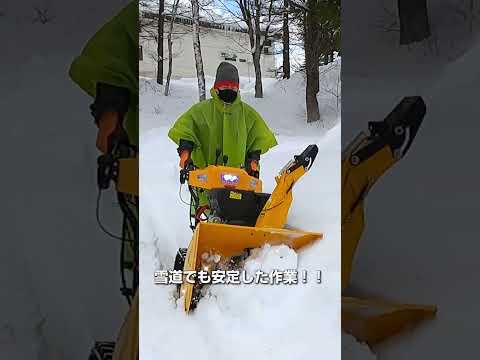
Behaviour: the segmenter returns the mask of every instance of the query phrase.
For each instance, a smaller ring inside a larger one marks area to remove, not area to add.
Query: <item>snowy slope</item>
[[[55,0],[35,1],[23,1],[1,0],[0,5],[0,39],[2,46],[0,57],[0,106],[2,113],[2,174],[0,184],[3,191],[1,212],[2,238],[0,285],[0,358],[12,360],[64,360],[85,360],[95,339],[112,340],[116,335],[126,309],[126,302],[119,292],[119,244],[106,237],[95,223],[96,169],[95,129],[88,107],[91,101],[68,77],[69,64],[96,30],[127,2],[121,0],[69,2]],[[103,204],[104,222],[116,233],[120,228],[120,217],[112,198],[107,195]],[[34,6],[47,7],[54,18],[49,24],[34,23],[35,14]]]
[[[289,81],[268,83],[265,87],[265,99],[254,99],[251,85],[242,79],[242,95],[244,100],[256,107],[276,133],[279,144],[262,158],[262,177],[265,191],[272,191],[274,184],[274,175],[293,155],[301,152],[307,144],[318,143],[319,153],[312,169],[297,185],[294,191],[294,200],[289,217],[289,224],[307,230],[324,232],[325,238],[309,249],[297,254],[287,248],[277,247],[264,249],[261,257],[251,261],[250,267],[267,271],[273,267],[284,269],[293,267],[310,272],[309,283],[290,286],[271,286],[253,285],[231,286],[216,285],[200,303],[192,315],[186,316],[173,300],[173,286],[153,285],[153,272],[159,269],[171,269],[177,248],[187,246],[192,234],[188,227],[188,208],[179,200],[178,161],[175,146],[167,137],[167,131],[177,117],[195,101],[197,96],[194,79],[175,80],[172,85],[172,96],[164,97],[153,81],[142,79],[140,103],[141,113],[141,202],[140,245],[141,270],[140,325],[141,357],[148,360],[157,358],[196,359],[226,358],[234,360],[275,358],[280,360],[301,359],[323,356],[333,359],[340,359],[340,277],[340,127],[337,116],[326,113],[325,127],[305,125],[298,74]],[[314,282],[316,270],[322,270],[322,284]],[[321,98],[323,107],[330,103]],[[339,66],[334,70],[338,77]],[[183,192],[184,200],[189,197]]]
[[[403,96],[414,94],[423,96],[427,106],[427,114],[415,142],[406,157],[378,182],[367,197],[367,227],[359,248],[352,275],[353,291],[360,291],[406,302],[438,304],[439,312],[437,318],[412,332],[391,341],[376,349],[381,359],[452,359],[461,354],[463,358],[477,353],[478,315],[479,317],[477,268],[479,251],[478,234],[478,215],[480,211],[478,156],[479,111],[478,107],[480,50],[478,40],[478,22],[474,36],[467,33],[467,25],[445,8],[454,2],[443,0],[428,2],[431,12],[431,21],[439,27],[445,21],[457,23],[437,29],[443,34],[441,40],[441,57],[423,53],[422,44],[411,48],[400,48],[393,42],[380,41],[386,34],[374,28],[373,24],[381,11],[376,0],[345,3],[342,14],[343,88],[342,140],[346,144],[359,129],[365,129],[367,121],[381,120]],[[393,7],[396,1],[388,1]]]

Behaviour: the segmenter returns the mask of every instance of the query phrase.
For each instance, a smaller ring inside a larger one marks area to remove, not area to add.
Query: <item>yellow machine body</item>
[[[118,160],[118,175],[116,181],[116,190],[119,192],[138,196],[139,190],[139,160],[137,156],[133,158],[124,158]]]
[[[227,258],[240,254],[246,249],[259,248],[266,244],[277,245],[284,244],[295,250],[299,250],[317,240],[323,238],[321,233],[284,229],[289,209],[293,199],[292,190],[294,185],[306,172],[305,167],[301,166],[290,172],[285,167],[276,178],[276,186],[262,210],[254,227],[201,222],[196,227],[192,239],[188,248],[183,271],[201,271],[201,255],[207,253],[219,255],[223,258]],[[245,170],[221,166],[210,166],[202,170],[190,171],[189,180],[189,186],[210,190],[218,188],[229,188],[233,189],[260,192],[262,188],[262,181],[248,175]],[[184,311],[189,312],[192,307],[192,299],[195,285],[184,281],[180,291],[184,298]],[[228,186],[222,181],[222,174],[229,174],[239,176],[236,187]]]
[[[375,345],[386,339],[412,328],[419,323],[427,319],[431,319],[435,317],[437,310],[436,306],[428,305],[402,304],[373,299],[361,299],[350,297],[342,297],[342,329],[356,338],[358,341],[366,343],[371,346]]]
[[[367,140],[365,136],[360,136],[350,150],[346,149],[346,155],[342,160],[342,194],[341,263],[342,291],[346,289],[349,284],[353,261],[360,240],[363,234],[365,225],[364,214],[364,201],[368,192],[381,176],[397,162],[397,160],[388,146],[382,148],[360,164],[354,165],[349,161],[350,151],[365,145]],[[424,320],[433,318],[437,310],[436,306],[430,305],[401,304],[375,299],[361,299],[342,295],[342,329],[351,334],[359,341],[374,345],[415,325]]]
[[[270,197],[260,214],[255,225],[257,227],[265,227],[280,228],[285,226],[289,209],[293,200],[293,195],[291,190],[295,182],[299,180],[305,173],[306,171],[303,167],[299,167],[290,173],[283,172],[275,178],[277,184]]]
[[[262,182],[261,180],[249,175],[244,169],[222,166],[211,165],[203,169],[194,170],[190,171],[188,182],[190,186],[201,189],[208,190],[223,188],[228,188],[234,190],[239,190],[261,192],[262,190]],[[225,176],[235,177],[239,178],[237,182],[226,183]]]
[[[254,227],[220,224],[201,222],[197,226],[194,232],[193,238],[189,246],[185,262],[184,271],[210,270],[201,268],[201,258],[202,254],[206,253],[219,255],[223,258],[228,258],[242,253],[245,249],[260,248],[266,244],[275,245],[285,244],[295,250],[298,250],[322,238],[322,234],[311,232],[307,232],[283,229],[279,228]],[[194,284],[184,282],[182,286],[182,294],[184,294],[184,308],[186,312],[190,311],[192,300]]]
[[[342,227],[341,231],[342,247],[341,251],[342,281],[342,290],[348,285],[351,273],[355,253],[364,230],[364,201],[370,189],[383,174],[396,162],[389,147],[385,146],[384,148],[377,152],[370,158],[358,165],[354,166],[346,159],[342,161],[341,175],[342,179],[341,220]],[[360,142],[359,146],[364,145]]]

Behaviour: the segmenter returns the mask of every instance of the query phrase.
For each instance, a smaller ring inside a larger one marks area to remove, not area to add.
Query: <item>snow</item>
[[[373,360],[377,359],[377,356],[371,352],[369,348],[365,345],[360,344],[356,341],[354,337],[344,333],[342,333],[342,339],[341,337],[342,347],[342,358],[348,360]]]
[[[440,35],[440,57],[429,53],[423,44],[410,48],[398,46],[398,34],[389,34],[375,29],[372,25],[381,11],[376,0],[344,3],[342,10],[342,64],[343,88],[342,141],[346,143],[361,129],[365,129],[367,121],[382,120],[403,96],[422,95],[427,105],[427,113],[416,139],[407,156],[381,179],[369,193],[366,206],[367,227],[359,246],[352,275],[352,293],[356,291],[409,303],[437,304],[439,311],[437,317],[416,329],[390,341],[375,349],[380,359],[451,359],[463,354],[476,354],[478,347],[477,331],[479,314],[477,269],[479,248],[478,238],[479,190],[478,151],[479,111],[478,107],[480,46],[477,25],[475,34],[468,34],[468,24],[447,9],[453,3],[447,0],[428,2],[431,20]],[[396,6],[396,2],[390,1],[391,7]]]
[[[163,88],[150,79],[140,79],[140,139],[142,151],[140,166],[141,177],[140,260],[141,273],[140,284],[140,355],[142,359],[172,358],[191,359],[227,358],[233,360],[274,358],[279,360],[304,359],[315,357],[340,358],[340,140],[341,130],[335,96],[326,92],[318,95],[324,114],[323,123],[306,125],[301,74],[295,74],[290,80],[280,81],[269,79],[264,81],[265,99],[254,99],[254,83],[241,78],[241,98],[259,111],[276,134],[279,145],[263,156],[261,177],[264,182],[264,191],[271,191],[274,186],[274,176],[285,163],[311,143],[319,144],[319,154],[311,170],[296,185],[288,221],[291,226],[307,230],[323,232],[325,238],[297,254],[286,246],[265,246],[247,260],[245,268],[250,275],[259,269],[264,271],[294,269],[307,270],[309,281],[295,285],[212,285],[193,313],[186,316],[180,304],[175,303],[173,286],[153,284],[153,275],[156,270],[171,269],[177,249],[188,246],[192,233],[188,226],[188,208],[179,200],[178,160],[174,145],[167,137],[168,130],[179,115],[197,100],[196,79],[172,80],[172,96],[163,97]],[[340,63],[322,70],[324,85],[336,86],[340,68]],[[322,270],[322,283],[316,283],[316,272]],[[214,79],[206,78],[207,86],[211,87]],[[182,197],[188,200],[188,195],[183,188]]]
[[[99,229],[95,221],[96,169],[95,127],[88,106],[92,101],[68,78],[68,69],[71,62],[94,32],[123,6],[127,1],[112,1],[68,2],[56,0],[40,1],[23,1],[3,0],[0,6],[5,15],[0,17],[0,38],[2,45],[0,60],[3,70],[0,74],[0,104],[2,111],[2,143],[3,165],[0,183],[4,193],[2,208],[2,239],[0,283],[1,290],[0,329],[0,358],[12,360],[28,359],[43,360],[86,360],[94,340],[114,340],[127,308],[125,300],[119,292],[119,243],[106,237]],[[121,227],[120,214],[111,194],[107,193],[102,204],[104,223],[116,233]],[[35,5],[48,7],[54,18],[50,24],[33,23]]]

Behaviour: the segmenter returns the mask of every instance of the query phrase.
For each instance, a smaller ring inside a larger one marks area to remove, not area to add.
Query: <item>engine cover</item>
[[[220,217],[224,222],[228,224],[250,226],[254,226],[259,215],[265,204],[270,196],[270,194],[231,189],[213,189],[208,192],[208,196],[210,207],[210,209],[214,215]]]

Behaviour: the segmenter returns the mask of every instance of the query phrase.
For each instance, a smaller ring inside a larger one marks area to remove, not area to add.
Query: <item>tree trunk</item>
[[[469,28],[470,34],[473,34],[473,28],[475,15],[475,11],[474,0],[470,0],[469,9]]]
[[[174,24],[175,19],[177,11],[178,5],[179,0],[175,0],[172,7],[172,14],[170,20],[168,32],[167,36],[168,58],[168,70],[165,88],[165,96],[169,96],[170,92],[169,90],[170,88],[170,82],[172,73],[173,61],[172,47],[173,48],[172,36]]]
[[[263,91],[262,78],[260,60],[260,51],[256,51],[253,55],[253,60],[255,75],[255,98],[263,98]]]
[[[163,56],[164,58],[163,49],[163,42],[164,36],[163,38],[164,28],[164,0],[159,0],[159,9],[158,16],[159,14],[158,23],[157,48],[157,84],[163,84]]]
[[[398,0],[398,8],[400,24],[400,45],[407,45],[412,43],[421,41],[431,36],[429,20],[428,16],[427,1],[425,0]]]
[[[320,114],[318,105],[317,94],[319,90],[319,58],[318,45],[314,38],[319,35],[320,30],[313,11],[307,11],[305,22],[305,32],[304,36],[305,42],[305,56],[306,78],[306,99],[307,119],[307,123],[315,122],[320,120]],[[308,8],[314,8],[316,0],[312,0],[308,2]]]
[[[255,98],[263,98],[263,89],[261,71],[261,64],[260,62],[262,49],[261,42],[261,27],[260,23],[261,9],[261,0],[255,0],[256,6],[256,10],[254,18],[255,26],[254,32],[255,38],[255,44],[253,56],[253,61],[255,73]]]
[[[199,97],[199,101],[202,101],[206,99],[205,78],[204,73],[199,34],[200,30],[199,17],[199,5],[198,0],[192,0],[193,31],[193,44],[195,60],[196,69],[198,85]]]
[[[261,70],[261,65],[260,61],[261,57],[260,34],[255,33],[252,27],[248,29],[249,32],[250,42],[252,49],[252,59],[254,67],[255,75],[255,98],[263,98],[263,90]]]
[[[169,96],[170,80],[171,80],[172,70],[173,61],[172,52],[172,30],[173,26],[172,25],[168,35],[167,36],[168,56],[168,70],[165,88],[165,96]]]
[[[289,31],[289,0],[284,0],[283,29],[283,78],[290,79],[290,60]]]
[[[319,74],[318,65],[316,68],[311,66],[307,65],[306,94],[307,121],[307,123],[315,122],[320,120],[319,104],[318,103],[317,96],[319,84]]]

